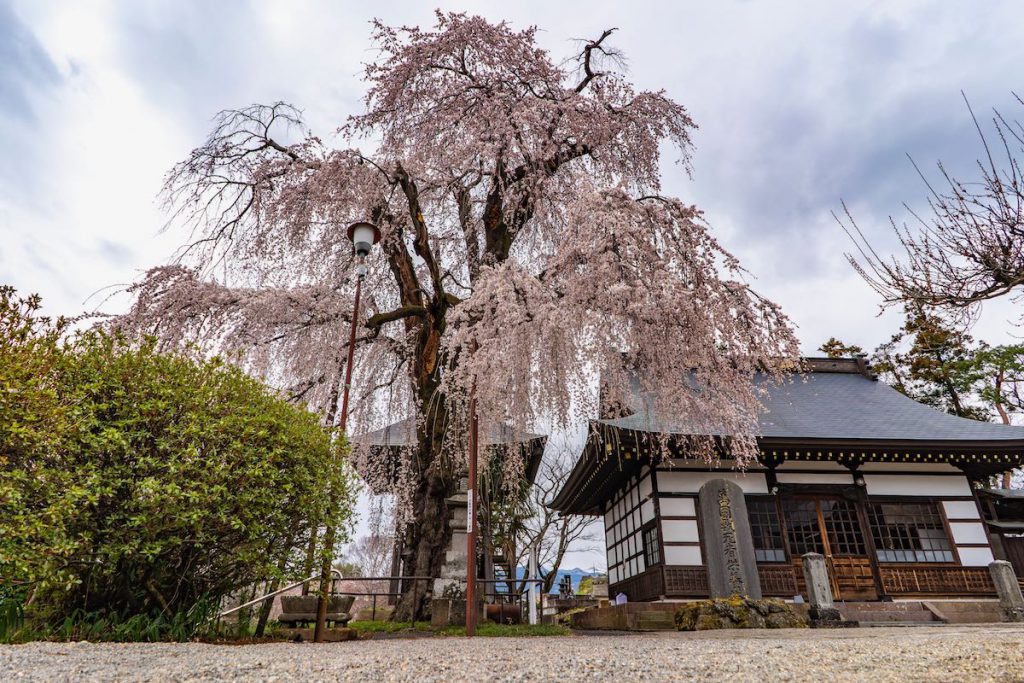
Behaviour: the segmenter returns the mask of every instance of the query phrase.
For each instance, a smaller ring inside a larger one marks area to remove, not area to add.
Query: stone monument
[[[818,553],[807,553],[802,556],[802,568],[808,596],[810,624],[817,627],[836,625],[842,621],[840,613],[835,607],[827,568],[824,556]]]
[[[1012,566],[1008,561],[996,560],[989,564],[989,569],[999,600],[1000,606],[1009,622],[1024,622],[1024,597]]]
[[[762,597],[747,509],[742,489],[734,483],[724,479],[714,479],[705,483],[698,492],[702,531],[707,555],[706,562],[711,598],[727,597],[737,595],[758,599]]]

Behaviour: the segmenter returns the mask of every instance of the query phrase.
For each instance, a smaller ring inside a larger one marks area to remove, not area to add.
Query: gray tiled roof
[[[998,441],[1024,440],[1024,427],[981,422],[944,413],[912,400],[885,384],[859,373],[837,372],[812,372],[779,385],[767,384],[767,395],[762,402],[766,410],[759,419],[761,438],[852,440]],[[641,410],[624,418],[599,421],[606,425],[641,431],[657,431],[663,433],[692,434],[699,431],[685,420],[663,421]],[[757,377],[757,383],[767,383],[766,377]]]

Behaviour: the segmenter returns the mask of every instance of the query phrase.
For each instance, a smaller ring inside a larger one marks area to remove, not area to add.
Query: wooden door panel
[[[871,563],[869,557],[833,556],[830,562],[834,581],[839,593],[836,599],[841,600],[877,600],[878,596]]]
[[[828,496],[816,496],[783,501],[784,524],[787,532],[798,589],[801,594],[807,594],[800,555],[804,552],[820,552],[825,556],[834,600],[878,600],[878,593],[871,560],[867,553],[863,527],[853,501]]]

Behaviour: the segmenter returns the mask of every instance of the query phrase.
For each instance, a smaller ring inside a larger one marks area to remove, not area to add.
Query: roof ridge
[[[802,357],[801,362],[802,370],[813,373],[831,373],[860,374],[872,380],[878,380],[877,375],[873,373],[866,355],[862,354],[852,357],[835,358],[829,357]]]

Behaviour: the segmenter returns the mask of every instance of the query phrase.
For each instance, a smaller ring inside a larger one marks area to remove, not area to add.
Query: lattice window
[[[854,502],[843,499],[823,499],[819,501],[823,520],[828,534],[829,545],[832,555],[866,555],[866,550]]]
[[[791,554],[796,558],[810,552],[825,553],[817,511],[817,502],[813,500],[790,499],[782,501],[783,509]]]
[[[772,498],[748,498],[746,502],[752,535],[756,562],[785,562],[786,558],[776,500]]]
[[[954,554],[936,503],[930,502],[908,503],[869,503],[868,508],[869,523],[880,562],[955,562]]]
[[[658,537],[657,527],[652,524],[643,530],[643,554],[646,567],[652,567],[661,563],[661,555]]]

